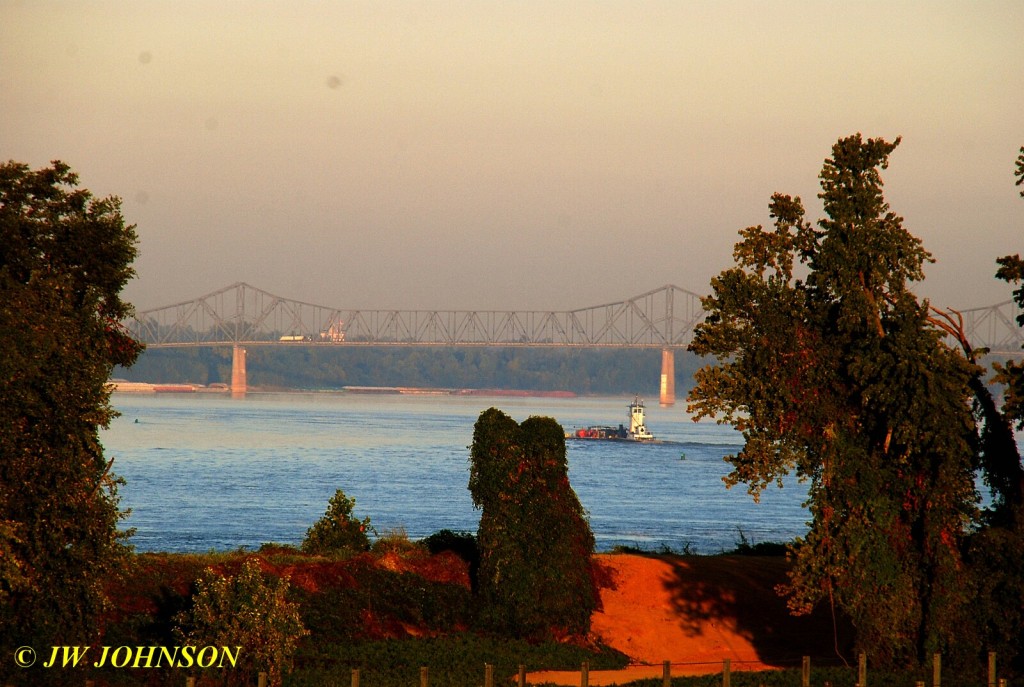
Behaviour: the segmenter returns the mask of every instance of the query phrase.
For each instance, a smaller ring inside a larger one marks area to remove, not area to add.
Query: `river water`
[[[297,544],[326,508],[328,499],[339,488],[356,500],[355,516],[368,517],[379,532],[402,529],[414,540],[442,529],[475,532],[479,519],[467,488],[472,426],[481,412],[494,405],[520,422],[533,414],[554,417],[567,430],[592,424],[618,424],[626,419],[628,398],[552,398],[434,395],[339,393],[250,394],[242,400],[218,394],[113,394],[113,406],[122,413],[101,436],[107,456],[115,459],[113,471],[128,481],[120,490],[122,507],[132,511],[124,526],[137,528],[132,542],[138,551],[200,552],[258,547],[267,542]],[[623,544],[649,550],[670,549],[712,554],[733,548],[743,535],[750,543],[789,540],[806,532],[805,486],[790,478],[782,489],[770,488],[756,504],[742,486],[727,490],[721,479],[730,469],[723,457],[740,449],[740,437],[732,428],[688,418],[683,404],[664,408],[652,403],[647,405],[647,426],[660,439],[675,442],[657,445],[610,442],[569,442],[570,481],[588,513],[599,551]]]

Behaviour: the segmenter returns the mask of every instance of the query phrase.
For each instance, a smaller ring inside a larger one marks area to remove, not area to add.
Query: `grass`
[[[351,684],[351,673],[354,668],[360,669],[360,687],[389,687],[401,685],[420,685],[420,667],[428,666],[430,687],[478,687],[483,684],[485,664],[493,665],[495,684],[506,684],[518,673],[519,665],[525,665],[527,669],[577,670],[585,660],[594,669],[617,669],[625,666],[628,660],[623,654],[605,647],[584,648],[570,644],[552,642],[537,644],[503,638],[492,638],[469,633],[452,636],[339,644],[315,656],[301,653],[296,659],[296,669],[285,681],[286,687],[322,687]]]

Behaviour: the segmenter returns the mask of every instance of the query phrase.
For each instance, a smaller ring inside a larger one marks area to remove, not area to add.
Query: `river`
[[[258,547],[265,542],[299,544],[309,526],[324,513],[329,498],[339,488],[356,500],[355,516],[370,518],[377,532],[403,531],[416,540],[442,529],[475,532],[479,519],[467,488],[473,425],[481,412],[494,405],[520,422],[533,414],[554,417],[567,430],[592,424],[618,424],[626,419],[629,398],[555,398],[341,393],[256,393],[239,400],[215,393],[165,394],[113,394],[112,403],[122,415],[100,434],[107,457],[115,459],[113,471],[127,481],[120,491],[122,508],[132,509],[123,526],[136,528],[131,541],[138,551],[200,552]],[[731,468],[722,458],[742,445],[736,430],[707,421],[693,423],[682,404],[670,407],[647,404],[647,427],[667,444],[635,444],[619,442],[569,442],[570,481],[588,513],[599,551],[625,545],[645,549],[714,553],[734,548],[742,535],[751,543],[789,540],[806,532],[806,486],[790,478],[782,489],[770,488],[756,504],[742,486],[727,490],[721,479]]]

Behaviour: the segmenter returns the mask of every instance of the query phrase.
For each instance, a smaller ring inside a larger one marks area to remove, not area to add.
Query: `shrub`
[[[228,647],[241,647],[239,669],[225,675],[226,684],[249,684],[254,672],[266,672],[271,685],[280,685],[283,672],[289,669],[298,640],[308,633],[301,622],[297,605],[286,600],[289,584],[288,578],[263,575],[257,560],[249,558],[235,577],[222,575],[212,568],[207,568],[196,582],[193,609],[178,615],[175,633],[179,639],[193,645],[208,645]]]
[[[307,532],[301,547],[304,552],[314,554],[327,554],[343,552],[353,552],[368,551],[370,547],[368,532],[372,530],[368,516],[361,521],[353,517],[353,510],[356,502],[354,498],[347,497],[339,488],[330,499],[325,513]]]
[[[422,552],[423,548],[420,544],[411,540],[403,526],[387,530],[378,536],[371,546],[371,550],[375,553],[383,554],[388,553],[402,554],[411,553]]]

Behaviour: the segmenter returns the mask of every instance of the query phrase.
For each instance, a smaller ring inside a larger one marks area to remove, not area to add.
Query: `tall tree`
[[[712,280],[713,294],[704,301],[708,319],[698,328],[691,350],[723,361],[698,372],[688,405],[697,418],[715,417],[738,426],[746,442],[735,457],[728,484],[746,483],[754,496],[792,471],[809,482],[810,530],[796,545],[788,593],[791,607],[800,613],[825,600],[846,612],[856,626],[858,644],[882,664],[912,661],[955,644],[957,630],[966,617],[966,589],[958,580],[961,569],[960,544],[977,513],[973,474],[977,442],[968,383],[978,368],[943,342],[944,332],[931,325],[928,303],[919,302],[908,286],[923,277],[923,265],[932,258],[883,199],[881,172],[900,140],[863,139],[859,134],[837,141],[820,174],[824,216],[815,227],[805,221],[801,199],[775,194],[769,206],[775,227],[744,229],[734,251],[735,265]]]
[[[995,382],[1002,386],[1004,401],[1000,410],[996,410],[994,401],[983,404],[986,419],[991,416],[996,419],[985,424],[1002,428],[1000,435],[1010,435],[1000,443],[1004,450],[990,450],[983,464],[986,469],[986,480],[993,492],[993,504],[987,527],[980,529],[971,540],[968,555],[972,564],[977,592],[976,613],[979,633],[989,649],[994,650],[1019,671],[1024,670],[1024,468],[1010,428],[1024,429],[1024,362],[1009,360],[1004,365],[996,364]],[[1013,291],[1013,300],[1021,311],[1017,317],[1017,324],[1024,328],[1024,261],[1018,253],[999,258],[996,277],[1018,287]],[[1016,185],[1024,185],[1024,146],[1016,162]]]
[[[469,487],[475,505],[482,510],[478,534],[480,558],[478,593],[482,623],[489,628],[519,637],[536,638],[586,633],[590,626],[590,617],[598,602],[593,570],[594,539],[581,504],[569,483],[564,432],[559,424],[551,418],[531,417],[521,424],[493,407],[480,415],[474,429]]]
[[[142,349],[119,324],[131,311],[119,294],[131,275],[136,249],[134,226],[125,226],[117,198],[94,199],[87,190],[77,188],[78,177],[63,162],[35,171],[18,162],[0,164],[0,336],[4,349],[0,362],[0,545],[0,597],[0,655],[11,656],[16,646],[86,645],[97,638],[98,618],[104,604],[102,584],[106,575],[117,569],[124,547],[119,538],[116,481],[97,434],[113,418],[107,383],[113,365],[130,365]],[[0,677],[14,662],[0,661]]]

